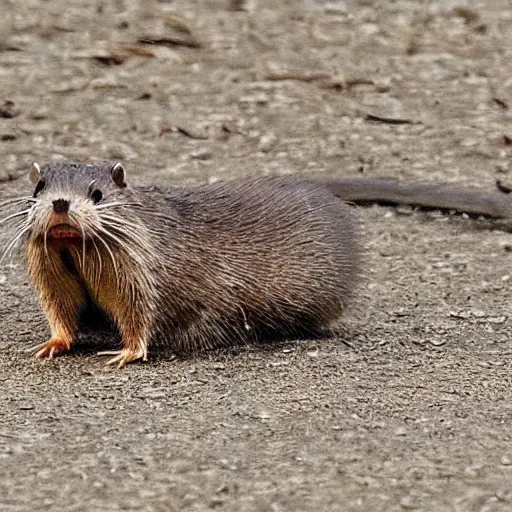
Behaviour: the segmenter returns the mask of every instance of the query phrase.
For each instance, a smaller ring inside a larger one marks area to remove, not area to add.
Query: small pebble
[[[496,165],[496,171],[500,173],[507,173],[509,170],[510,166],[509,162],[501,162],[497,164]]]
[[[501,457],[500,463],[504,466],[511,466],[512,464],[512,459],[510,456],[506,455],[505,455]]]
[[[105,144],[103,149],[108,153],[109,157],[113,159],[126,160],[130,160],[134,159],[138,157],[138,155],[131,146],[124,143],[118,142],[110,142],[112,143]]]
[[[471,466],[467,466],[464,470],[464,472],[467,476],[472,477],[480,477],[482,470],[483,466],[479,464],[476,464]]]
[[[263,152],[267,152],[271,150],[273,146],[274,146],[277,139],[276,135],[274,133],[270,132],[270,133],[265,134],[260,138],[259,145],[259,150]]]
[[[169,395],[168,394],[167,390],[162,388],[157,388],[145,387],[140,390],[140,396],[144,398],[157,399],[164,398]]]
[[[240,103],[251,104],[265,105],[269,102],[269,98],[266,94],[262,93],[260,94],[251,95],[241,97],[239,100]]]
[[[6,100],[1,106],[0,104],[0,117],[8,119],[16,117],[20,113],[20,109],[16,106],[14,102],[10,100]]]
[[[404,497],[400,500],[400,504],[403,509],[409,510],[413,510],[421,508],[421,504],[418,499],[417,497],[409,495]]]
[[[500,243],[500,247],[506,252],[512,252],[512,241],[505,241]]]
[[[212,157],[212,153],[209,149],[205,148],[200,148],[190,154],[191,158],[198,160],[202,160],[202,161],[210,159]]]

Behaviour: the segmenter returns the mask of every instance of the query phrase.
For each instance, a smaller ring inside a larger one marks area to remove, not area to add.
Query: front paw
[[[66,341],[61,338],[51,338],[50,340],[44,343],[31,348],[29,351],[31,352],[35,352],[35,357],[38,358],[48,359],[52,359],[54,355],[65,352],[69,351],[71,347],[71,343]]]

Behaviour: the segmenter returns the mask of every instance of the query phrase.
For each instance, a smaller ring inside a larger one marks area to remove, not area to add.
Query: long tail
[[[475,215],[480,215],[492,218],[512,218],[512,197],[503,192],[487,192],[474,188],[465,189],[443,184],[407,183],[401,183],[397,180],[385,178],[320,178],[316,183],[320,182],[332,193],[343,200],[357,204],[368,204],[375,203],[395,205],[409,205],[429,209],[437,209],[448,210]]]

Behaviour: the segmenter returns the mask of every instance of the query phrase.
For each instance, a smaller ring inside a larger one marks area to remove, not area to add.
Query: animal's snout
[[[53,200],[53,209],[55,213],[67,213],[69,210],[70,203],[68,200],[60,199],[55,199],[57,200]]]

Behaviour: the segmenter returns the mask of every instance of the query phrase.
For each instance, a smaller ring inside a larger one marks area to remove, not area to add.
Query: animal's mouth
[[[61,240],[70,239],[81,239],[81,233],[74,227],[67,224],[58,224],[50,228],[46,236],[50,239],[57,239]]]

